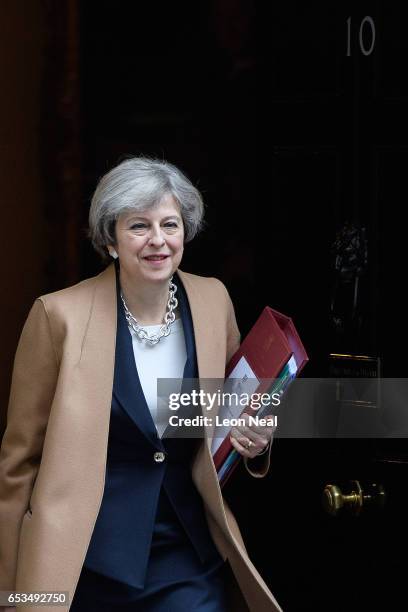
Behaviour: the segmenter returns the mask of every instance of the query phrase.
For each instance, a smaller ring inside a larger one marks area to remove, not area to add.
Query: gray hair
[[[158,205],[164,196],[170,194],[179,204],[184,226],[185,242],[190,241],[202,227],[203,223],[204,205],[200,192],[196,189],[188,178],[175,166],[168,162],[157,159],[139,156],[126,159],[117,165],[101,178],[93,195],[89,215],[89,236],[95,249],[105,260],[107,256],[107,246],[116,244],[115,228],[117,219],[121,214],[135,210],[142,211]]]

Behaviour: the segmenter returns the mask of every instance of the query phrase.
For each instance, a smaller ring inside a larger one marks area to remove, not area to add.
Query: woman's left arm
[[[232,428],[230,436],[232,445],[244,458],[244,463],[247,470],[253,477],[260,478],[264,477],[268,472],[270,464],[270,455],[273,438],[274,426],[266,426],[245,425]],[[227,345],[227,364],[240,345],[240,334],[236,320],[234,307],[227,291],[226,290],[228,302]],[[244,416],[248,422],[249,415]],[[249,449],[243,446],[249,444]]]

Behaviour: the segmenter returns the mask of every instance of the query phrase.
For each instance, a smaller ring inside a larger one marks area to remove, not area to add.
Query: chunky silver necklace
[[[160,341],[162,337],[167,337],[171,331],[170,327],[175,320],[175,316],[174,311],[178,304],[178,300],[175,296],[178,287],[173,282],[173,277],[170,278],[169,285],[169,297],[167,303],[166,312],[164,318],[165,323],[161,325],[158,333],[149,335],[146,329],[140,326],[137,321],[128,308],[123,295],[122,290],[120,295],[122,300],[129,329],[133,330],[137,336],[141,341],[145,341],[150,345],[155,345]]]

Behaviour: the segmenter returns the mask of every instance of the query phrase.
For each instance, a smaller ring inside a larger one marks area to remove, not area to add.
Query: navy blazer
[[[117,329],[114,378],[108,445],[105,486],[101,505],[84,563],[88,568],[135,587],[143,589],[156,516],[160,509],[160,501],[164,491],[188,536],[203,563],[211,560],[217,552],[209,532],[201,498],[191,478],[191,464],[201,440],[196,438],[185,439],[163,438],[159,437],[142,389],[134,357],[132,342],[120,297],[118,266],[116,266],[117,290]],[[187,356],[183,378],[198,378],[194,333],[190,309],[186,293],[179,277],[174,275],[185,339]],[[165,454],[165,461],[157,462],[153,456],[159,451]]]

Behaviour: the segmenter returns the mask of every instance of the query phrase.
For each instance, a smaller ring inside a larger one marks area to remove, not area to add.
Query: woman
[[[179,269],[185,244],[200,228],[203,212],[202,198],[192,184],[173,164],[141,157],[125,160],[101,179],[93,197],[90,213],[90,237],[98,252],[115,260],[101,274],[69,288],[36,299],[25,325],[16,354],[7,424],[0,456],[0,590],[33,591],[68,591],[71,605],[62,606],[74,612],[116,610],[155,612],[179,611],[185,607],[196,612],[226,612],[230,610],[279,611],[279,606],[248,557],[236,521],[222,497],[211,456],[209,439],[161,438],[165,425],[157,411],[156,378],[223,378],[226,364],[240,343],[232,302],[220,281],[184,273]],[[247,469],[256,477],[264,476],[269,468],[271,429],[242,427],[231,430],[232,445],[245,457]],[[251,470],[248,462],[264,452],[263,456]]]

